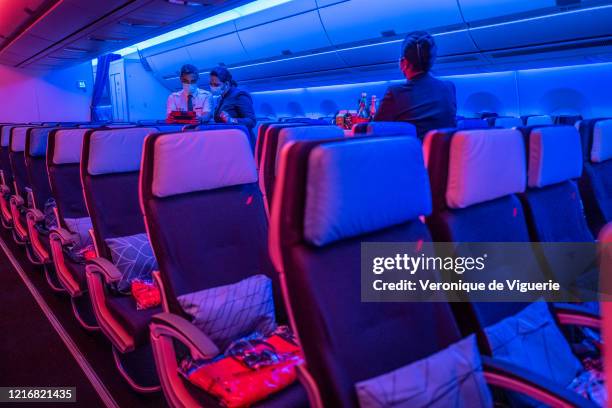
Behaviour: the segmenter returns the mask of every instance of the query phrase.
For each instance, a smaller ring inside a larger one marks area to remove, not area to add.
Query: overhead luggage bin
[[[295,0],[277,6],[262,12],[253,14],[239,18],[234,22],[240,39],[251,61],[256,61],[268,58],[289,57],[303,52],[326,48],[331,45],[323,27],[317,11],[317,3],[313,0]]]
[[[147,61],[156,74],[162,77],[178,77],[180,73],[180,69],[183,64],[193,64],[193,62],[184,43],[181,42],[176,44],[176,48],[170,49],[159,54],[152,55],[147,57]]]
[[[612,35],[612,26],[609,22],[612,18],[612,4],[592,7],[588,7],[588,3],[578,9],[568,10],[557,8],[553,10],[545,9],[521,15],[509,15],[502,21],[497,21],[481,23],[468,20],[469,24],[475,26],[469,30],[477,47],[484,51],[546,44],[583,39],[590,39]],[[479,10],[494,9],[495,5],[487,3],[487,7],[478,8]]]
[[[350,1],[319,1],[321,20],[330,39],[334,45],[344,44],[362,40],[373,40],[388,36],[393,36],[417,30],[447,31],[465,28],[456,0],[433,0],[426,2],[411,2],[410,6],[401,5],[395,0],[379,0],[374,4],[369,0],[354,0]]]
[[[220,63],[224,63],[228,65],[244,62],[249,60],[249,56],[245,51],[238,35],[234,32],[228,34],[188,45],[186,49],[189,54],[194,65],[202,70],[207,71]]]
[[[498,18],[511,15],[522,14],[527,15],[536,12],[546,10],[552,11],[557,9],[555,0],[542,0],[535,2],[529,2],[510,0],[458,0],[463,16],[467,22],[475,22],[485,20]]]

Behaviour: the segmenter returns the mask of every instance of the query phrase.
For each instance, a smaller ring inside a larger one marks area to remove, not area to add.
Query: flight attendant
[[[210,87],[213,94],[219,97],[214,113],[215,122],[243,125],[249,130],[253,142],[254,134],[253,129],[256,124],[256,119],[251,96],[247,91],[243,90],[238,87],[229,70],[224,65],[220,65],[210,71]]]
[[[197,83],[199,76],[197,68],[189,63],[181,67],[180,79],[182,84],[183,90],[170,94],[167,101],[167,116],[173,111],[194,111],[197,118],[204,122],[211,120],[213,107],[211,93],[205,90],[198,88]]]
[[[408,82],[398,85],[393,85],[388,88],[373,121],[405,121],[415,125],[420,138],[424,137],[429,130],[452,127],[456,126],[456,93],[454,85],[450,82],[440,80],[431,75],[430,71],[435,61],[437,48],[433,37],[424,31],[416,31],[409,34],[403,42],[400,63],[400,68]]]

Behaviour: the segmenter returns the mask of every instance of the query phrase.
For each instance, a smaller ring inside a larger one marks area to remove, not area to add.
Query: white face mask
[[[197,84],[189,84],[183,83],[182,85],[184,92],[185,92],[192,95],[195,94],[198,88],[197,89]]]
[[[218,96],[222,95],[222,94],[224,90],[224,89],[223,85],[218,86],[211,86],[211,91],[213,95]]]

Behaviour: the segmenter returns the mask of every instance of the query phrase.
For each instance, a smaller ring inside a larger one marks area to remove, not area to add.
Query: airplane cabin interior
[[[0,0],[0,406],[348,408],[434,407],[609,407],[606,377],[612,365],[606,342],[612,341],[612,177],[612,0]]]

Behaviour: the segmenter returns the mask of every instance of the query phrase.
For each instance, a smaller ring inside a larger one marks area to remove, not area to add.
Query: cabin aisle
[[[9,232],[2,229],[0,235],[0,283],[2,294],[0,301],[0,332],[2,336],[0,343],[0,386],[77,386],[77,406],[96,407],[166,407],[162,392],[145,395],[136,394],[121,377],[114,364],[110,345],[101,332],[88,332],[82,329],[74,317],[68,295],[53,292],[46,282],[42,268],[31,265],[25,256],[24,249],[14,243]],[[99,386],[94,386],[40,307],[3,250],[3,245],[8,249],[49,308],[64,332],[75,347],[75,351],[83,360],[83,365],[91,370],[90,376]]]

